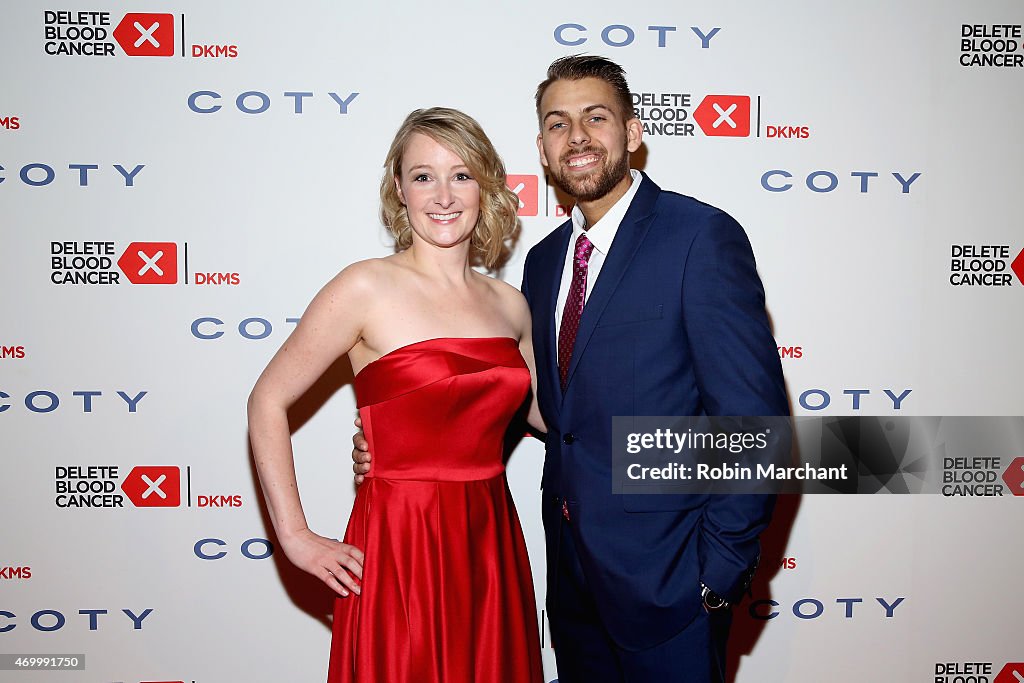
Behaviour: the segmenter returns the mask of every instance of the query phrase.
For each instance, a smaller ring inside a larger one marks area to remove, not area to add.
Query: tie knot
[[[586,262],[588,261],[594,247],[593,243],[587,238],[586,234],[581,234],[576,241],[575,250],[575,256],[576,260]]]

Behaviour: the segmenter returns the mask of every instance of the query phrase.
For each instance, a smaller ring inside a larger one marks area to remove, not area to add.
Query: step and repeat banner
[[[813,416],[1024,416],[1024,226],[1022,222],[1024,73],[1024,5],[1009,0],[828,3],[607,2],[559,8],[538,0],[504,3],[76,2],[8,3],[0,20],[0,640],[0,654],[85,656],[70,670],[28,671],[5,659],[0,681],[126,681],[317,681],[326,678],[332,595],[317,581],[290,566],[273,536],[248,451],[245,403],[254,381],[320,286],[353,261],[389,254],[392,246],[378,219],[378,188],[385,152],[398,125],[411,109],[444,104],[477,117],[503,156],[520,203],[523,233],[501,278],[518,285],[525,253],[567,215],[538,162],[533,92],[554,57],[583,52],[605,55],[625,66],[646,138],[634,161],[660,185],[722,207],[745,227],[755,252],[794,414]],[[943,495],[784,496],[765,539],[762,566],[749,597],[736,608],[730,662],[736,682],[836,680],[1001,683],[1024,680],[1023,591],[1021,451],[948,462]],[[354,411],[351,368],[343,357],[291,411],[299,485],[310,526],[323,535],[341,536],[354,496],[349,455]],[[527,537],[538,597],[546,592],[538,487],[543,455],[540,441],[526,439],[509,460],[510,482]],[[543,625],[546,680],[557,679],[547,626]]]

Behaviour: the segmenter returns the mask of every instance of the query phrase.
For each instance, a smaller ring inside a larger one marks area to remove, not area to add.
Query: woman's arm
[[[352,546],[315,534],[308,528],[297,489],[287,410],[325,371],[337,358],[346,353],[359,341],[366,317],[367,302],[373,300],[369,269],[356,263],[338,275],[319,292],[308,307],[296,328],[275,355],[257,381],[248,400],[249,433],[256,467],[275,531],[289,560],[302,569],[318,577],[342,596],[347,596],[349,590],[359,593],[357,578],[361,576],[362,552]]]
[[[537,395],[537,379],[536,364],[534,355],[532,333],[532,322],[529,308],[524,297],[516,291],[517,299],[516,316],[520,333],[519,350],[529,368],[531,377],[531,403],[527,419],[530,426],[539,432],[546,433],[547,427],[540,412]]]

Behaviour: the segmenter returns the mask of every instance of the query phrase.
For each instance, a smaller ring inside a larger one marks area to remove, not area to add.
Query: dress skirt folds
[[[336,599],[328,683],[442,682],[447,683],[538,683],[542,681],[537,613],[529,562],[517,514],[504,475],[503,438],[510,419],[522,404],[531,380],[514,338],[434,338],[399,348],[365,367],[355,378],[356,397],[373,460],[371,471],[359,488],[344,540],[365,552],[362,595]]]

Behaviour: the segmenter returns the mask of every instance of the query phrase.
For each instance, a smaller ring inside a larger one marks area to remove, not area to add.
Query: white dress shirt
[[[555,338],[558,338],[563,312],[572,278],[575,247],[579,235],[586,233],[588,238],[594,246],[588,262],[585,302],[589,300],[590,296],[621,222],[633,199],[642,181],[642,175],[639,171],[631,169],[632,182],[626,192],[608,211],[598,222],[588,228],[583,214],[578,205],[574,206],[571,215],[573,230],[565,258],[555,309]]]

